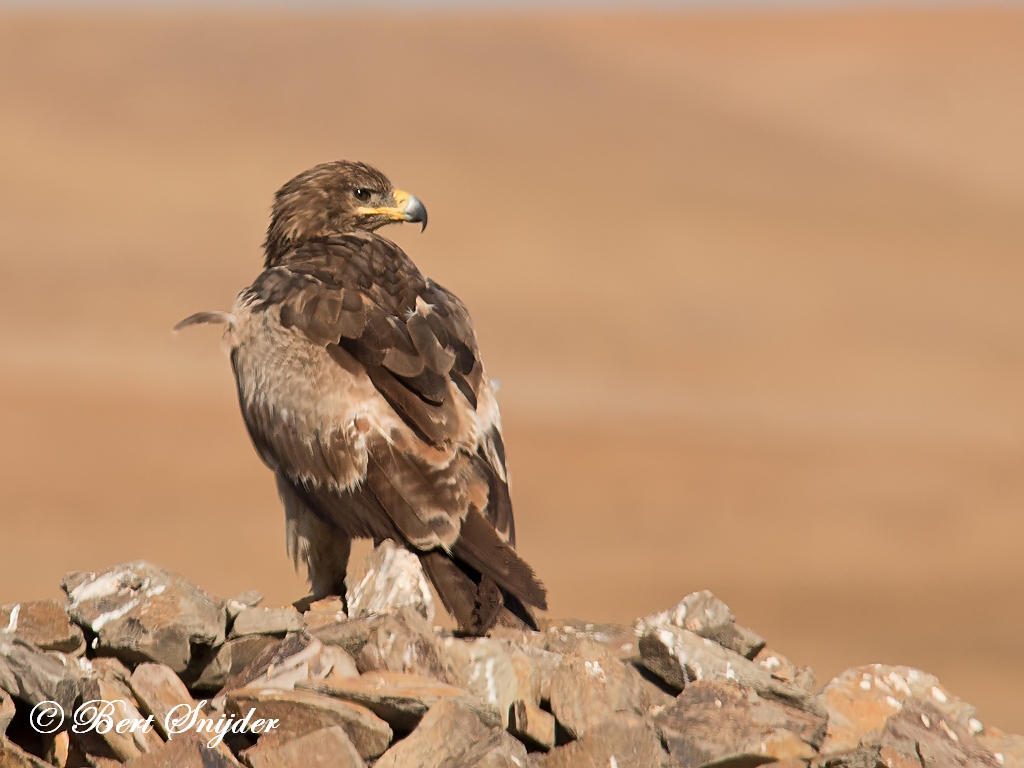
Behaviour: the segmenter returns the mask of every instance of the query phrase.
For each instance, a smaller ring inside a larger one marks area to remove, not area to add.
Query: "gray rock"
[[[66,712],[70,712],[79,691],[81,674],[78,665],[72,660],[62,654],[45,652],[13,633],[0,632],[0,687],[13,697],[33,706],[45,701],[56,701]]]
[[[591,641],[585,640],[578,643],[575,650],[563,657],[551,680],[550,703],[552,712],[558,721],[572,737],[579,738],[591,727],[617,713],[643,714],[654,705],[646,690],[645,682],[636,669],[620,660],[608,646]]]
[[[296,609],[290,606],[281,608],[267,608],[251,607],[240,610],[235,618],[230,635],[232,639],[250,635],[283,635],[289,632],[296,632],[302,629],[304,625],[302,617]]]
[[[117,656],[131,662],[153,661],[166,664],[179,674],[188,668],[194,645],[217,646],[225,639],[226,612],[223,601],[209,595],[180,576],[140,561],[112,567],[100,573],[73,573],[66,576],[62,585],[68,595],[68,612],[76,623],[94,633],[93,648],[99,652]]]
[[[692,632],[699,636],[713,641],[751,660],[766,643],[763,639],[751,630],[735,624],[735,619],[727,605],[706,589],[690,594],[671,609],[639,619],[632,626],[637,637],[641,637],[652,630],[672,626]]]
[[[182,676],[190,689],[200,691],[217,691],[224,687],[233,676],[237,675],[263,651],[270,646],[276,646],[280,640],[272,635],[249,635],[236,639],[228,640],[222,645],[210,649],[202,656],[194,656],[189,668]]]
[[[165,740],[176,737],[165,728],[167,716],[178,707],[192,707],[193,701],[188,690],[171,668],[165,665],[154,663],[142,663],[130,675],[129,684],[142,713],[153,716],[155,728]]]
[[[393,612],[402,608],[413,608],[428,621],[433,621],[435,610],[432,594],[418,557],[389,539],[384,541],[364,558],[361,578],[355,571],[346,577],[346,586],[349,618],[357,618]]]
[[[311,732],[334,726],[342,727],[362,760],[376,758],[389,747],[393,732],[387,724],[363,706],[306,691],[285,691],[242,689],[227,695],[226,711],[241,718],[253,709],[253,718],[276,719],[281,723],[278,728],[262,736],[259,741],[261,747],[271,746],[275,747]]]
[[[479,712],[461,702],[443,697],[433,705],[413,732],[382,755],[374,768],[524,768],[527,760],[526,748],[518,741],[492,723],[480,718]]]
[[[565,746],[554,749],[536,763],[541,768],[604,768],[609,765],[618,768],[656,768],[664,763],[667,756],[662,748],[659,736],[651,725],[638,717],[618,714],[588,730],[582,738]]]
[[[257,606],[264,600],[264,596],[257,590],[247,590],[226,601],[226,610],[229,620],[233,621],[243,610]]]
[[[408,733],[413,730],[430,707],[442,698],[446,698],[464,702],[484,720],[495,727],[500,727],[501,721],[495,712],[464,690],[426,677],[392,672],[368,672],[355,679],[308,681],[297,684],[299,688],[363,705],[387,722],[397,734]]]
[[[975,709],[946,690],[935,676],[909,667],[872,664],[846,670],[827,684],[818,697],[825,707],[829,717],[828,734],[821,751],[825,753],[840,753],[854,750],[868,734],[884,727],[887,720],[901,710],[910,701],[922,701],[934,706],[947,718],[970,730],[976,713]]]
[[[386,614],[370,618],[365,642],[355,657],[357,666],[361,672],[374,671],[388,671],[422,675],[453,684],[458,683],[458,677],[453,672],[449,661],[429,623],[413,608],[406,607],[393,614]]]
[[[365,764],[341,727],[334,726],[307,733],[289,742],[264,744],[262,738],[256,746],[246,751],[242,754],[250,768],[364,768]]]
[[[640,639],[640,647],[644,665],[671,686],[680,689],[693,682],[703,680],[734,681],[763,695],[780,699],[819,715],[825,715],[825,707],[809,692],[778,680],[760,666],[738,654],[684,629],[669,625],[662,628],[650,630]]]
[[[509,732],[528,747],[537,750],[549,750],[555,745],[556,729],[556,722],[554,716],[529,701],[518,700],[513,703],[509,710],[508,725]]]
[[[733,682],[702,680],[687,686],[673,704],[652,719],[661,730],[673,761],[680,768],[692,768],[730,760],[755,765],[759,762],[790,759],[808,760],[816,755],[815,746],[821,743],[825,733],[826,719],[783,704],[777,701],[765,699]]]
[[[18,636],[45,651],[57,651],[74,656],[82,655],[85,651],[85,640],[81,629],[75,625],[61,604],[53,600],[39,600],[0,607],[0,631],[12,632]]]
[[[285,690],[292,690],[298,682],[324,677],[327,673],[322,662],[322,643],[303,632],[291,635],[261,651],[241,672],[231,678],[211,702],[215,707],[222,708],[228,692],[245,687]]]

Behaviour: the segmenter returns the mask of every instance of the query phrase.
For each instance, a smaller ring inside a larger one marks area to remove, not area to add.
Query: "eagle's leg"
[[[336,596],[346,603],[347,608],[345,578],[351,551],[351,539],[342,535],[312,512],[287,481],[278,475],[278,488],[286,513],[287,550],[296,568],[304,565],[314,599]]]

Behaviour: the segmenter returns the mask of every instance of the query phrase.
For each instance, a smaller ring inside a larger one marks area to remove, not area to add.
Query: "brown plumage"
[[[398,246],[374,232],[395,221],[426,222],[426,211],[416,198],[395,189],[382,173],[364,164],[343,161],[322,164],[292,179],[277,193],[265,245],[265,270],[239,296],[230,313],[199,313],[179,323],[224,321],[244,421],[260,457],[274,471],[286,512],[289,550],[297,563],[305,563],[315,596],[344,595],[344,579],[352,538],[393,539],[417,554],[446,607],[464,632],[479,634],[490,628],[504,611],[528,624],[534,624],[527,606],[546,609],[546,592],[528,565],[518,556],[498,408],[481,360],[470,315],[456,296],[424,276]]]

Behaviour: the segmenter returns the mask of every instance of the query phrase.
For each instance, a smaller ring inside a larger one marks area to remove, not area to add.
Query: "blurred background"
[[[171,335],[173,323],[196,310],[227,308],[258,271],[271,194],[292,174],[337,157],[370,161],[426,202],[430,231],[388,230],[428,274],[460,294],[473,313],[489,370],[499,380],[521,549],[550,588],[552,615],[620,622],[669,606],[690,591],[709,587],[782,653],[817,670],[821,682],[849,666],[877,661],[921,666],[977,707],[984,722],[1024,732],[1024,7],[805,8],[488,10],[427,8],[186,9],[172,5],[100,10],[77,3],[40,9],[7,5],[0,15],[0,603],[57,596],[62,574],[139,558],[152,560],[225,597],[255,587],[280,605],[307,593],[285,554],[283,517],[271,477],[249,445],[216,328]]]

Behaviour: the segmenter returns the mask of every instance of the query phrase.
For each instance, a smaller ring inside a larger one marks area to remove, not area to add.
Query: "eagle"
[[[353,539],[392,540],[414,553],[462,634],[481,635],[497,624],[537,628],[531,608],[546,610],[546,591],[530,566],[515,551],[515,529],[500,416],[493,385],[486,374],[469,312],[456,295],[423,275],[400,247],[377,232],[388,224],[404,222],[427,224],[427,210],[414,195],[395,188],[383,173],[362,162],[339,161],[320,164],[290,179],[275,195],[264,247],[263,272],[239,294],[230,312],[200,312],[180,321],[175,330],[196,323],[226,323],[223,341],[233,368],[243,420],[258,455],[273,472],[286,517],[287,548],[297,567],[304,565],[314,598],[345,595],[345,577]]]

